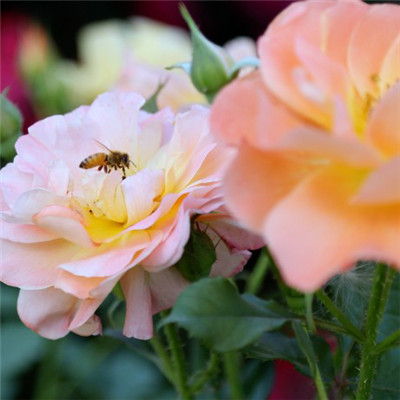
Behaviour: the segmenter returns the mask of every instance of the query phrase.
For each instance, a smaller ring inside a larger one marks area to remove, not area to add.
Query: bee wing
[[[114,152],[105,145],[96,139],[92,138],[93,140],[97,142],[100,146],[107,150],[111,153]]]

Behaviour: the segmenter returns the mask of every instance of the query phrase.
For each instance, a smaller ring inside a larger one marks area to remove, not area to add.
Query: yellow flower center
[[[381,80],[378,74],[374,74],[369,77],[374,87],[368,92],[361,94],[353,87],[348,100],[348,106],[355,131],[359,136],[363,138],[369,117],[374,107],[384,94],[391,86],[387,83],[384,87],[381,83]]]

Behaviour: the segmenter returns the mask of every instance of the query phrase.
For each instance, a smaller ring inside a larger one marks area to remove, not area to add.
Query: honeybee
[[[109,152],[108,153],[100,152],[90,155],[83,160],[79,165],[80,168],[87,169],[98,167],[98,171],[104,170],[105,173],[110,173],[114,167],[114,170],[122,169],[123,175],[123,179],[127,178],[125,168],[129,169],[131,163],[135,168],[136,166],[130,159],[128,154],[121,152],[112,150],[100,142],[95,141]]]

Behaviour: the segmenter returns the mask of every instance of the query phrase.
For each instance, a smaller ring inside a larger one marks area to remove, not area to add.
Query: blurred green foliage
[[[8,89],[5,89],[0,95],[0,152],[1,166],[12,160],[15,155],[15,143],[17,139],[21,134],[22,126],[22,115],[18,108],[11,102],[7,98]]]
[[[154,365],[118,340],[104,336],[84,338],[71,334],[59,341],[52,341],[42,338],[21,323],[16,313],[17,289],[1,285],[1,400],[24,399],[109,399],[176,399],[175,391]]]

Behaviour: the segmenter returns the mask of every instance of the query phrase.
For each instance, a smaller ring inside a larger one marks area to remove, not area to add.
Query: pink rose
[[[153,115],[139,110],[145,101],[141,96],[131,93],[110,92],[99,96],[91,106],[84,106],[66,115],[49,117],[31,126],[28,135],[20,138],[16,145],[18,156],[1,170],[2,250],[1,282],[21,288],[18,303],[18,311],[23,323],[43,336],[54,339],[62,337],[70,331],[85,335],[101,333],[101,322],[94,312],[119,281],[126,300],[127,312],[123,334],[146,340],[152,336],[152,314],[171,306],[179,293],[188,283],[172,265],[179,260],[189,236],[191,215],[214,212],[222,205],[220,180],[224,168],[233,151],[216,143],[209,134],[207,109],[197,106],[176,116],[167,108]],[[81,161],[97,152],[106,152],[98,142],[114,150],[126,153],[131,161],[124,180],[122,170],[118,168],[107,175],[103,170],[79,168]],[[231,265],[215,265],[211,273],[229,275],[242,267],[249,257],[249,252],[222,244],[217,246],[217,259],[226,258]],[[251,235],[243,238],[244,247],[247,239],[254,242]],[[229,242],[229,235],[223,240]]]
[[[212,110],[211,123],[213,132],[239,150],[225,177],[224,184],[227,205],[236,217],[254,231],[261,234],[270,248],[287,283],[303,291],[314,291],[335,274],[350,268],[359,259],[381,260],[400,268],[400,116],[400,71],[399,64],[400,42],[400,6],[386,4],[368,5],[360,1],[317,1],[294,2],[276,18],[257,43],[261,61],[260,71],[229,84],[217,98]]]

